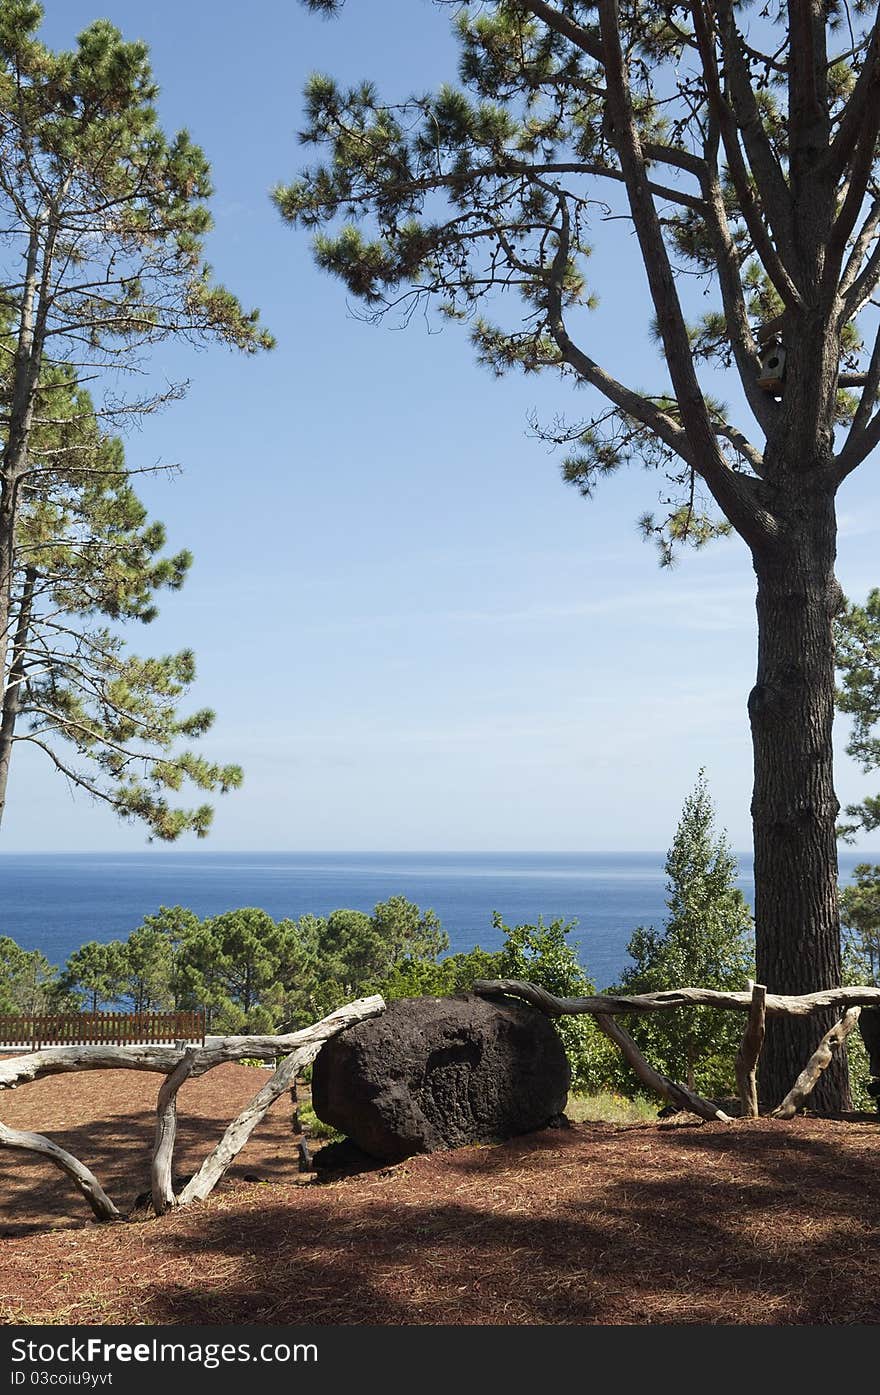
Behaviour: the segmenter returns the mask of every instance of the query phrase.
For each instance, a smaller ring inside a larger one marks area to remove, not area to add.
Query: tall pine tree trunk
[[[836,820],[839,808],[833,785],[834,646],[832,624],[840,593],[834,574],[837,529],[831,487],[813,488],[805,475],[783,537],[754,557],[757,576],[758,678],[749,700],[754,756],[753,828],[755,861],[757,976],[774,993],[801,994],[840,984],[841,962],[837,880]],[[774,1106],[786,1095],[832,1018],[769,1018],[760,1076],[761,1101]],[[813,1109],[831,1111],[849,1106],[846,1058],[838,1056],[822,1077],[811,1102]]]
[[[10,643],[12,625],[16,526],[21,500],[20,485],[28,460],[28,450],[45,335],[47,305],[40,302],[41,293],[46,292],[51,265],[51,253],[57,230],[53,231],[43,260],[42,275],[38,275],[41,241],[49,210],[44,205],[31,227],[27,252],[12,381],[10,413],[6,423],[6,441],[0,461],[0,672],[3,730],[0,734],[0,819],[5,808],[12,740],[20,696],[10,687],[17,661],[23,657],[23,647],[17,639]],[[23,615],[25,639],[29,627],[33,581],[31,577],[20,612],[18,628],[21,633]]]

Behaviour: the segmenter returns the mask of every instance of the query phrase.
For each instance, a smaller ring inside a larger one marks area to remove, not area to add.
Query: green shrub
[[[596,991],[567,940],[575,922],[566,924],[560,918],[546,925],[540,916],[537,925],[506,926],[498,912],[492,917],[495,928],[503,932],[505,939],[498,958],[500,973],[496,976],[529,981],[558,997],[580,997],[593,995]],[[554,1021],[568,1056],[572,1074],[571,1091],[588,1092],[601,1089],[614,1080],[618,1061],[618,1051],[599,1030],[590,1015],[560,1017]]]
[[[500,977],[502,973],[501,953],[485,951],[478,946],[466,953],[458,953],[438,961],[408,958],[395,966],[388,975],[375,985],[375,990],[389,1001],[400,998],[426,996],[442,997],[470,991],[476,979]]]
[[[340,1141],[345,1136],[330,1125],[319,1119],[310,1103],[302,1102],[297,1105],[301,1129],[304,1135],[312,1139],[319,1139],[323,1141]]]

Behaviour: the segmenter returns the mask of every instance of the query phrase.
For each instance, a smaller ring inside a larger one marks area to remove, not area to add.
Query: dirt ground
[[[0,1153],[0,1320],[6,1323],[519,1324],[874,1324],[880,1320],[880,1122],[873,1120],[770,1119],[703,1125],[689,1118],[629,1126],[591,1123],[529,1135],[510,1143],[441,1153],[356,1176],[321,1182],[299,1175],[287,1097],[274,1106],[219,1190],[206,1201],[156,1220],[136,1211],[129,1223],[97,1226],[75,1188],[55,1169],[14,1152]],[[88,1163],[123,1211],[147,1188],[157,1077],[136,1072],[104,1071],[51,1077],[0,1095],[0,1116],[12,1126],[43,1131]],[[230,1120],[267,1077],[255,1068],[227,1064],[182,1087],[176,1172],[191,1173]]]

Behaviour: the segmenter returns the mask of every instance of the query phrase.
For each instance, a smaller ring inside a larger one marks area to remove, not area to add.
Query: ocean
[[[533,923],[540,917],[578,922],[569,940],[597,987],[609,986],[628,962],[625,945],[637,925],[661,926],[665,917],[664,853],[254,853],[188,852],[150,849],[140,853],[0,854],[0,931],[27,949],[38,948],[57,966],[84,941],[124,938],[162,904],[187,906],[201,918],[244,906],[259,906],[275,918],[323,915],[342,907],[371,911],[376,903],[398,894],[437,914],[449,936],[451,951],[498,948],[501,937],[491,924],[494,910],[509,924]],[[753,892],[751,855],[740,856],[738,885],[751,903]],[[874,860],[874,853],[841,853],[841,876],[847,878],[857,862]]]

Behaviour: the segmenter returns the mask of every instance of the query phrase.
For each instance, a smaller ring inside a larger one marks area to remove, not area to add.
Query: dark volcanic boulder
[[[868,1086],[868,1092],[876,1099],[878,1112],[880,1112],[880,1008],[863,1007],[859,1019],[859,1026],[869,1060],[869,1068],[872,1079]]]
[[[870,1073],[874,1077],[880,1077],[880,1008],[863,1007],[859,1019],[859,1026],[869,1060]]]
[[[449,998],[422,998],[394,1000],[380,1017],[361,1022],[327,1042],[314,1063],[312,1086],[312,1103],[318,1117],[346,1134],[365,1152],[379,1160],[396,1161],[412,1154],[507,1138],[545,1125],[564,1109],[571,1075],[562,1044],[549,1018],[529,1005],[513,1000],[491,1002],[474,994]]]

